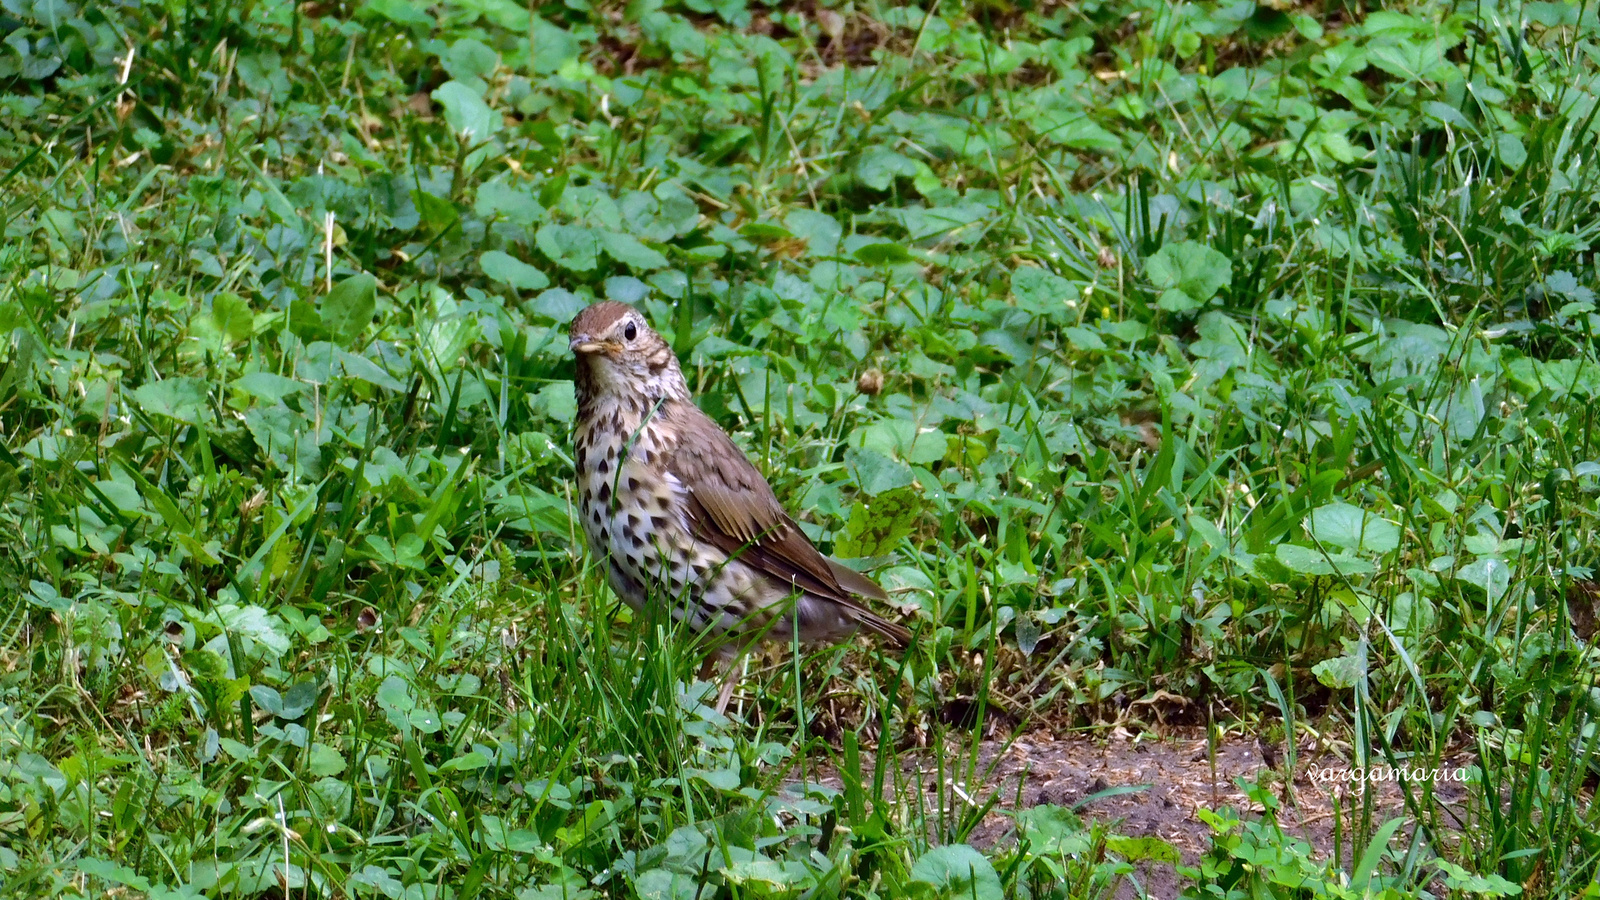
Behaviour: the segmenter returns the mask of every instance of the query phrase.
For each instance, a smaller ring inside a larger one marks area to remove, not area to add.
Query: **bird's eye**
[[[634,323],[630,322],[625,325],[623,333],[626,340],[631,342],[637,338],[637,329]]]

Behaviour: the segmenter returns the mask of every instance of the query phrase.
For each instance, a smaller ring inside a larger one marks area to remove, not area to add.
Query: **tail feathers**
[[[865,609],[860,609],[857,614],[857,620],[866,630],[892,641],[899,649],[905,649],[910,645],[912,634],[909,629],[897,623],[891,622]]]
[[[880,586],[863,575],[830,558],[825,560],[835,581],[848,593],[881,601],[888,601],[888,595]]]
[[[852,601],[848,605],[854,619],[864,628],[893,642],[901,649],[908,647],[912,636],[910,631],[905,627],[887,620]],[[830,558],[824,558],[836,582],[851,595],[885,601],[889,599],[887,593],[877,584],[865,576]]]

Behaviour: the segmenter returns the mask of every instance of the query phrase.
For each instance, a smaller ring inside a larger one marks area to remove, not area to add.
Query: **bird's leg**
[[[735,648],[726,644],[708,657],[701,670],[700,678],[708,681],[718,662],[727,667],[714,709],[720,715],[725,714],[732,695],[743,674],[741,663],[749,647]]]
[[[742,675],[742,669],[737,658],[728,662],[728,672],[719,694],[715,709],[719,715],[725,714],[728,705],[731,699],[732,694]]]
[[[697,672],[696,680],[701,682],[714,683],[713,679],[716,673],[717,663],[720,657],[716,654],[712,654],[707,656]]]
[[[719,715],[725,714],[728,705],[741,673],[738,663],[739,656],[729,657],[719,652],[709,655],[700,668],[696,676],[699,681],[712,682],[719,662],[726,666],[726,673],[723,679],[714,708]]]
[[[715,655],[707,657],[697,673],[697,680],[705,681],[709,681],[715,670],[715,665],[717,658]]]

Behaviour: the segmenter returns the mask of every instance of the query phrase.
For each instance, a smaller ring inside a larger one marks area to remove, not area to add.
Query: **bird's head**
[[[574,318],[569,329],[570,347],[578,361],[578,390],[594,394],[642,395],[653,400],[665,397],[687,399],[688,391],[676,358],[670,346],[650,327],[641,313],[622,303],[606,301],[588,306]]]

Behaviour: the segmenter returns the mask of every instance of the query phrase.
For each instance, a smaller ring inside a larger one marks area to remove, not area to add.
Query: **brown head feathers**
[[[630,314],[639,315],[632,307],[615,301],[603,301],[589,306],[580,312],[571,322],[569,333],[574,339],[580,336],[586,336],[592,339],[602,338],[620,319]]]

